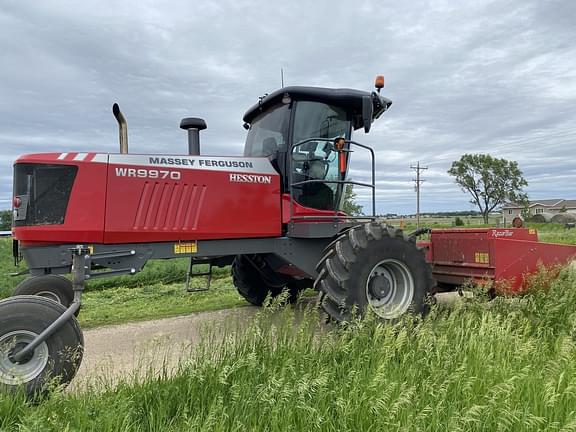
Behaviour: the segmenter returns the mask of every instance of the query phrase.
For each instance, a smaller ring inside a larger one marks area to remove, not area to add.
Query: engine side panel
[[[266,158],[215,157],[211,156],[127,155],[109,155],[105,230],[103,243],[149,242],[241,238],[275,237],[281,235],[280,177]]]
[[[105,163],[96,163],[92,161],[98,156],[105,156],[94,153],[85,153],[72,152],[68,153],[45,153],[25,155],[18,158],[17,163],[60,165],[77,166],[78,170],[72,187],[63,224],[44,224],[13,227],[14,238],[24,242],[95,243],[102,243],[104,239],[104,225],[107,169]]]

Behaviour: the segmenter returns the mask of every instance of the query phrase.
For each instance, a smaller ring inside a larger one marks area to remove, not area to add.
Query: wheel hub
[[[391,281],[385,275],[381,274],[377,274],[369,281],[369,289],[370,293],[374,299],[378,300],[382,300],[390,296],[392,290]]]
[[[373,268],[369,275],[366,285],[366,293],[368,304],[373,311],[380,317],[386,319],[393,319],[397,318],[406,312],[412,303],[415,291],[414,280],[411,272],[407,265],[401,261],[394,259],[386,259],[377,263]]]
[[[28,344],[27,344],[23,342],[18,342],[9,350],[8,355],[8,360],[15,364],[24,364],[28,362],[33,358],[34,354],[34,350],[33,350],[29,352],[24,356],[22,360],[18,361],[14,359],[14,356],[19,352],[25,348]]]
[[[45,368],[48,362],[49,356],[48,346],[45,342],[41,343],[33,352],[28,355],[21,361],[17,362],[13,360],[13,355],[30,343],[37,335],[35,332],[24,330],[10,332],[4,335],[0,336],[0,382],[9,385],[16,385],[29,382],[39,376]]]

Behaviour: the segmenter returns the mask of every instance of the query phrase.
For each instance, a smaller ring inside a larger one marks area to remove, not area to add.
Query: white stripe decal
[[[267,158],[239,157],[195,156],[179,155],[167,155],[155,154],[151,155],[113,154],[109,154],[109,164],[121,165],[157,167],[214,171],[269,174],[277,174],[277,173]]]
[[[96,154],[92,160],[91,162],[102,163],[107,163],[108,161],[108,155],[106,154]]]
[[[198,170],[243,173],[278,174],[267,158],[239,157],[207,156],[170,155],[112,154],[100,153],[93,156],[89,163],[108,163],[116,165],[149,167]],[[61,153],[56,159],[61,160],[73,158],[74,161],[83,161],[90,158],[93,153]]]

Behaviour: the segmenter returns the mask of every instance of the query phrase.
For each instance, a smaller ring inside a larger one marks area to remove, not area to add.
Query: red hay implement
[[[527,276],[536,273],[541,266],[548,267],[566,264],[576,257],[576,246],[539,242],[537,230],[526,228],[483,228],[479,229],[445,229],[431,230],[430,241],[418,243],[427,249],[427,261],[431,264],[434,278],[439,284],[461,285],[470,280],[477,282],[490,282],[497,291],[504,290],[509,293],[519,293],[526,289]]]

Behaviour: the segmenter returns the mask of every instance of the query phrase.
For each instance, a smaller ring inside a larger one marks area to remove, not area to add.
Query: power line
[[[416,211],[417,219],[417,229],[421,228],[420,227],[420,190],[421,184],[426,180],[421,179],[420,172],[424,170],[428,169],[428,167],[420,166],[420,162],[418,161],[416,166],[410,166],[411,169],[416,171],[416,178],[412,180],[415,182],[415,190],[417,194],[417,213]]]

